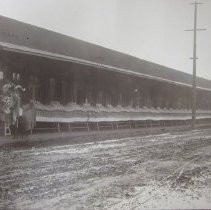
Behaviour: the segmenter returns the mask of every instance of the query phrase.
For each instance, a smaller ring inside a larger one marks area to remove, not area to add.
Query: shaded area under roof
[[[139,73],[147,75],[151,77],[156,77],[171,81],[188,85],[192,85],[192,75],[179,71],[157,64],[150,62],[122,53],[80,40],[64,35],[51,31],[28,24],[15,20],[2,16],[0,16],[0,42],[12,44],[28,48],[47,52],[76,58],[91,62],[102,64],[118,68],[126,69],[131,71],[135,73]],[[202,88],[211,89],[211,81],[201,78],[197,77],[197,86]]]

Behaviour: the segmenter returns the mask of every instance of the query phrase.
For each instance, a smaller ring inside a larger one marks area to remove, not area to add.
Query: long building
[[[192,76],[188,74],[112,50],[41,28],[1,16],[0,17],[0,71],[4,78],[10,79],[15,76],[20,77],[20,82],[27,90],[23,97],[23,104],[27,104],[31,99],[36,101],[37,116],[36,117],[37,122],[56,122],[95,121],[143,120],[150,119],[154,120],[183,119],[190,119]],[[211,81],[197,77],[197,118],[211,118]]]

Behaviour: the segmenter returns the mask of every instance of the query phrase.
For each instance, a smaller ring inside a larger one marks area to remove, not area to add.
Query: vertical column
[[[123,99],[122,101],[123,97],[121,91],[119,91],[118,96],[118,105],[122,105],[122,103]]]
[[[118,86],[117,90],[118,104],[119,105],[123,106],[123,96],[124,86],[122,86],[127,84],[124,84],[123,77],[122,75],[119,75],[119,77],[116,77],[119,79],[115,82],[117,82],[117,86]]]
[[[94,81],[94,76],[95,72],[90,67],[86,67],[86,70],[84,72],[84,82],[83,89],[84,95],[83,93],[84,100],[83,98],[84,102],[88,102],[89,104],[93,104],[93,91],[95,82]]]
[[[69,75],[68,73],[67,80],[66,79],[67,83],[67,88],[66,99],[67,104],[68,103],[72,102],[72,94],[73,82],[73,78],[71,70]]]
[[[72,92],[72,101],[75,103],[77,103],[78,99],[78,82],[74,77]]]
[[[56,83],[55,79],[54,78],[50,78],[49,81],[49,100],[50,102],[54,100],[55,98]]]
[[[79,72],[78,66],[73,65],[73,78],[72,83],[73,81],[72,86],[72,101],[73,103],[77,103],[79,100],[79,95],[78,97],[79,89],[79,80],[80,82],[79,78],[80,70]]]
[[[96,100],[97,104],[103,104],[103,78],[102,71],[97,71],[97,75],[96,88]]]
[[[99,104],[103,104],[103,91],[101,90],[98,91],[97,102]]]
[[[62,79],[61,87],[62,85],[61,90],[61,103],[64,104],[67,102],[67,80],[66,79]]]

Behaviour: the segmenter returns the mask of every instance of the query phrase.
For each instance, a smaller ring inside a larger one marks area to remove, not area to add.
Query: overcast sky
[[[83,40],[126,53],[147,60],[180,70],[185,72],[192,73],[192,60],[188,59],[192,56],[193,32],[186,32],[183,30],[193,28],[193,6],[190,5],[191,0],[0,0],[0,14],[9,17],[58,32]],[[206,28],[209,30],[198,33],[198,53],[197,74],[202,77],[211,79],[211,0],[199,0],[205,4],[199,6],[198,15],[198,26],[201,28]]]

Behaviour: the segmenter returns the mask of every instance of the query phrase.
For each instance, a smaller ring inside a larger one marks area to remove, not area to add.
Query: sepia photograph
[[[94,210],[187,209],[211,209],[211,0],[35,0],[0,0],[0,210]]]

